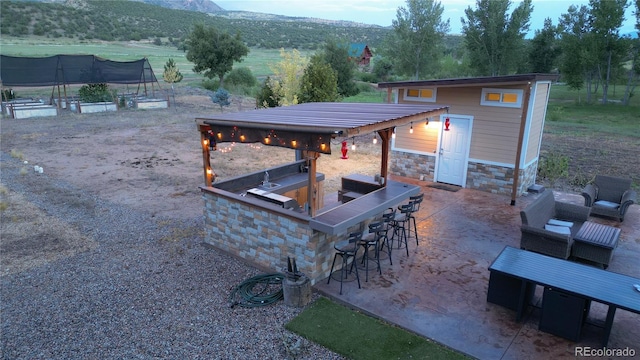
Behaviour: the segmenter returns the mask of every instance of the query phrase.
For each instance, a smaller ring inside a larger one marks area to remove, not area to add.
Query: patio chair
[[[596,175],[593,183],[589,184],[583,189],[582,194],[585,200],[585,206],[591,207],[591,214],[616,218],[622,223],[626,212],[630,205],[637,201],[637,193],[631,189],[631,179],[622,178],[600,175]]]

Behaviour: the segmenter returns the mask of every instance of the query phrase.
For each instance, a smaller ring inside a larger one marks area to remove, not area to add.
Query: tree
[[[321,55],[314,55],[306,69],[301,79],[301,84],[299,98],[300,103],[317,102],[335,102],[339,98],[337,82],[338,77],[335,71],[324,59]]]
[[[256,96],[256,108],[264,108],[275,107],[279,106],[280,102],[280,98],[278,96],[273,90],[270,85],[272,81],[269,75],[264,81],[259,91]]]
[[[224,106],[226,106],[230,105],[230,94],[224,88],[220,87],[214,94],[209,97],[212,99],[212,102],[219,105],[222,112]]]
[[[290,53],[281,48],[280,53],[282,60],[275,64],[269,66],[274,75],[269,84],[272,90],[280,101],[279,106],[287,106],[299,103],[297,98],[300,88],[300,79],[308,63],[308,59],[299,54],[299,50],[293,49]]]
[[[524,38],[529,28],[530,17],[533,10],[532,0],[525,0],[514,9],[511,16],[507,16],[507,11],[512,3],[508,0],[477,0],[475,11],[469,6],[465,11],[466,18],[461,18],[463,33],[465,37],[465,44],[469,54],[471,66],[478,75],[488,75],[493,76],[510,74],[522,59],[523,54]]]
[[[443,52],[442,49],[444,36],[450,29],[449,20],[442,21],[442,16],[444,9],[439,2],[432,0],[406,0],[407,8],[401,6],[397,10],[396,19],[392,21],[393,32],[388,36],[384,51],[386,57],[394,61],[394,68],[398,74],[410,76],[417,80],[422,76],[435,73]]]
[[[602,103],[606,105],[608,96],[608,88],[611,78],[612,67],[619,65],[625,52],[624,45],[619,34],[619,30],[625,18],[624,14],[627,7],[627,0],[590,0],[592,28],[598,45],[602,52],[601,59],[601,66],[598,71],[601,79],[604,75],[603,84],[603,92]],[[604,67],[606,74],[602,75],[601,67]]]
[[[589,7],[583,5],[579,9],[575,6],[570,6],[567,13],[563,14],[560,19],[561,39],[563,57],[561,67],[563,78],[572,89],[580,89],[586,84],[586,103],[592,103],[592,94],[597,92],[600,82],[603,86],[603,104],[607,101],[608,86],[612,72],[616,71],[621,65],[623,56],[627,50],[618,32],[624,18],[624,10],[626,6],[626,0],[590,0]]]
[[[195,27],[186,40],[187,51],[186,58],[195,64],[193,71],[197,73],[202,73],[207,77],[211,79],[216,75],[219,79],[220,87],[223,87],[224,75],[228,72],[232,70],[234,62],[240,62],[248,54],[249,50],[242,41],[239,34],[233,37],[227,33],[221,33],[214,27],[206,28],[200,24]]]
[[[392,62],[386,57],[376,56],[374,59],[373,72],[377,79],[377,81],[387,81],[392,72],[393,68]]]
[[[325,44],[321,54],[325,62],[336,72],[337,80],[338,93],[342,96],[346,97],[350,96],[357,95],[359,91],[353,80],[355,65],[352,61],[349,61],[349,45],[345,43],[338,44],[338,42],[334,39],[329,39]]]
[[[536,73],[547,73],[551,72],[560,53],[560,48],[558,44],[557,37],[558,32],[557,27],[553,26],[551,18],[546,18],[544,22],[544,26],[542,30],[536,30],[534,38],[531,41],[531,45],[529,55],[530,71]]]
[[[177,67],[173,59],[171,57],[164,66],[163,77],[164,81],[171,84],[172,93],[174,100],[175,104],[175,96],[174,83],[180,82],[183,78],[183,76]]]
[[[629,105],[630,98],[633,96],[635,88],[638,84],[638,79],[640,76],[640,0],[635,0],[635,9],[634,13],[636,18],[636,22],[635,27],[638,33],[635,39],[630,38],[626,39],[629,43],[629,56],[631,59],[631,65],[627,72],[627,85],[625,89],[625,94],[623,100],[623,105]]]

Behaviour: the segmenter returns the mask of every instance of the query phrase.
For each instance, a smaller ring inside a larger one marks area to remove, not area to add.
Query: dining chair
[[[393,229],[393,221],[396,215],[396,210],[393,208],[388,208],[382,215],[382,221],[384,229],[384,237],[380,238],[379,252],[385,252],[389,258],[390,264],[392,266],[392,256],[391,256],[393,248],[392,240],[389,236],[389,231]]]

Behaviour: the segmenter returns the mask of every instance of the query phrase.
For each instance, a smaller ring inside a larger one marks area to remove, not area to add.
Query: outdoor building
[[[350,45],[348,51],[349,59],[353,61],[358,65],[365,66],[370,64],[370,60],[373,56],[367,44],[363,43],[354,43]]]
[[[412,123],[407,127],[396,128],[396,135],[392,143],[390,166],[391,173],[411,178],[428,180],[512,196],[512,202],[535,183],[547,105],[551,84],[558,79],[555,74],[522,74],[518,75],[417,81],[407,81],[380,83],[377,87],[388,89],[388,102],[403,104],[447,104],[450,113],[431,118],[421,123]]]

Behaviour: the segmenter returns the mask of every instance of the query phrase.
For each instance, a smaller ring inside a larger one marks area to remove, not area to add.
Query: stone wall
[[[423,180],[433,181],[434,177],[435,157],[425,155],[396,151],[391,151],[390,171],[392,174],[415,179],[420,179],[421,175],[424,176]]]
[[[288,256],[294,258],[300,271],[309,277],[312,284],[329,276],[332,261],[335,253],[334,244],[345,238],[346,233],[333,236],[312,230],[309,225],[309,218],[287,216],[277,211],[246,203],[241,199],[221,195],[219,191],[213,192],[203,190],[205,206],[205,242],[215,247],[245,260],[269,271],[281,272],[286,266]],[[355,228],[348,231],[360,230]]]
[[[514,173],[513,168],[470,161],[468,165],[467,176],[465,187],[498,194],[511,195]],[[393,174],[414,179],[421,179],[421,175],[424,176],[423,180],[434,181],[435,157],[425,155],[396,151],[391,151],[390,172]],[[537,172],[537,162],[534,162],[525,168],[520,170],[518,182],[517,196],[520,196],[526,192],[529,187],[535,183]]]

